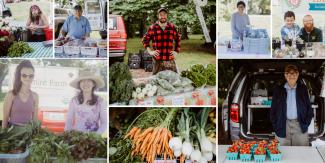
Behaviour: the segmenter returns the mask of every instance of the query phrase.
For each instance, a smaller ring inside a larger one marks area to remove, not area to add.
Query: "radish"
[[[200,161],[200,160],[202,156],[201,157],[201,153],[198,149],[196,150],[195,150],[192,152],[190,157],[191,161],[196,162]]]
[[[175,150],[174,151],[174,156],[176,157],[180,157],[182,153],[183,152],[179,149]]]
[[[170,139],[169,143],[169,147],[173,150],[181,150],[182,148],[182,139],[179,137],[172,137],[174,138]]]
[[[213,154],[210,152],[206,153],[205,151],[203,154],[203,156],[207,161],[211,161],[213,158]]]
[[[212,152],[213,150],[213,146],[211,142],[209,140],[205,135],[205,133],[200,133],[202,134],[202,138],[200,142],[201,144],[201,148],[202,152]]]
[[[208,163],[208,161],[204,158],[206,157],[201,157],[200,161],[198,162],[203,163]]]
[[[139,93],[137,94],[141,93],[141,88],[139,87],[136,88],[136,93]]]
[[[182,153],[184,154],[186,158],[189,158],[193,150],[192,144],[190,142],[184,141],[182,148]]]

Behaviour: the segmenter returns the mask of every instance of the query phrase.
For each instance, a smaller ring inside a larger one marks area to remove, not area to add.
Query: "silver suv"
[[[308,132],[311,139],[323,136],[324,132],[324,124],[325,100],[320,94],[322,87],[322,81],[324,72],[323,68],[324,60],[233,60],[233,65],[238,68],[237,73],[228,88],[228,92],[224,102],[223,101],[221,115],[222,127],[228,140],[236,140],[241,138],[246,139],[269,139],[274,137],[274,132],[269,118],[271,101],[272,101],[273,88],[277,85],[285,83],[284,74],[284,66],[290,63],[297,65],[301,69],[299,82],[301,82],[307,86],[311,102],[315,117],[314,116],[308,130]],[[220,64],[224,60],[219,60]]]

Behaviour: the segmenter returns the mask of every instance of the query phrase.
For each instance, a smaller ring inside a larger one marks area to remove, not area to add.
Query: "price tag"
[[[185,97],[183,96],[180,96],[172,98],[172,105],[185,105]]]
[[[144,105],[149,106],[154,105],[154,101],[155,100],[152,99],[144,101]]]
[[[140,105],[148,106],[149,105],[154,105],[154,100],[152,99],[148,100],[139,100],[137,104]]]

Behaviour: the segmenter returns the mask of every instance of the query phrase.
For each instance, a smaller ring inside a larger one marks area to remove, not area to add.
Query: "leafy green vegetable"
[[[17,41],[19,42],[14,42],[10,47],[8,50],[8,56],[11,57],[20,57],[24,54],[33,52],[33,50],[28,44],[28,43],[21,41]]]
[[[216,86],[216,66],[212,64],[208,64],[207,67],[203,72],[203,73],[207,80],[207,85],[214,86]]]
[[[132,97],[132,93],[135,86],[132,80],[131,72],[129,71],[129,67],[124,63],[118,62],[114,64],[109,68],[109,82],[110,86],[109,91],[110,91],[110,95],[109,99],[110,103],[119,102],[123,102],[128,103],[128,102]]]
[[[216,86],[216,69],[215,65],[209,64],[205,69],[203,65],[196,64],[198,65],[192,65],[190,69],[182,72],[181,75],[182,77],[186,77],[193,81],[192,85],[197,88],[205,85]]]

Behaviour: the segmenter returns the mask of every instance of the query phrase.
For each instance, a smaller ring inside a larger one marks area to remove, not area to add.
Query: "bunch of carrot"
[[[167,157],[169,157],[171,161],[173,158],[173,152],[169,147],[168,143],[172,136],[171,132],[165,127],[150,127],[146,129],[141,130],[141,129],[137,127],[133,127],[127,134],[124,138],[127,139],[127,138],[131,139],[134,145],[133,147],[132,154],[131,152],[132,157],[139,155],[140,155],[143,162],[145,158],[148,163],[154,163],[154,161],[157,155],[163,156],[165,161],[166,161]]]

